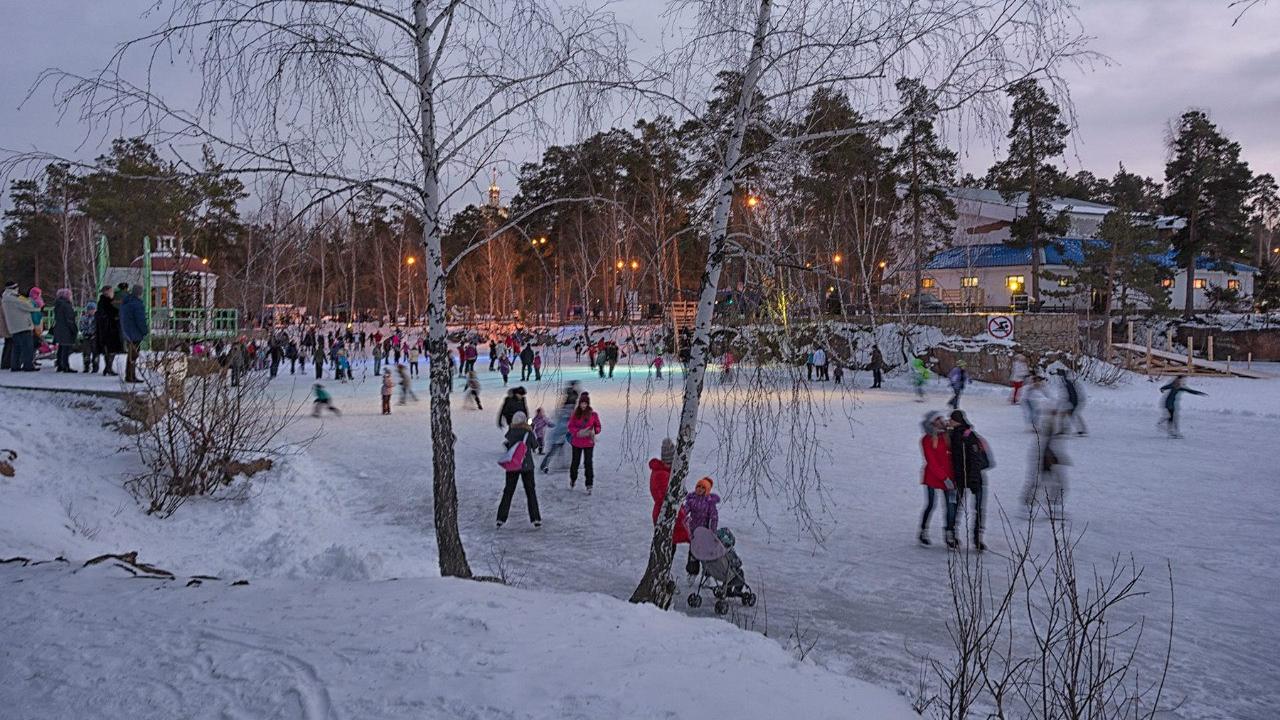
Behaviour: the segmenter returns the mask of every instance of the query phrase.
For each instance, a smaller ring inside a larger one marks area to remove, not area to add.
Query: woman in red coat
[[[918,539],[922,545],[929,545],[928,532],[928,522],[934,507],[936,491],[942,491],[946,502],[945,536],[948,547],[954,547],[955,541],[954,527],[956,516],[956,491],[952,476],[953,469],[947,433],[948,425],[946,418],[936,411],[930,411],[925,417],[922,426],[924,433],[921,442],[924,465],[922,483],[925,487],[926,505],[923,512]]]
[[[656,526],[670,482],[671,464],[674,458],[674,444],[667,438],[663,440],[660,458],[654,458],[649,461],[650,475],[650,489],[654,504],[652,516],[653,521]],[[681,503],[673,531],[673,544],[688,543],[690,538],[687,520],[687,513]]]

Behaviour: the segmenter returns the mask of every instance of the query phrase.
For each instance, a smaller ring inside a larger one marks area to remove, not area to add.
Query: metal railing
[[[153,308],[150,321],[152,335],[159,337],[190,339],[234,336],[240,329],[238,309],[220,308]],[[43,309],[42,326],[43,330],[50,331],[54,324],[53,305],[48,305]],[[76,308],[77,321],[83,314],[83,308]]]

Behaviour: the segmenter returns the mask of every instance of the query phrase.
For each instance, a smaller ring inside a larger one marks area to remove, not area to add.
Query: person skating
[[[877,344],[872,347],[870,362],[870,368],[873,378],[872,389],[877,389],[882,387],[883,371],[885,364],[882,352]]]
[[[1021,353],[1015,353],[1012,358],[1010,376],[1010,383],[1012,388],[1012,392],[1010,400],[1010,404],[1019,404],[1021,390],[1030,375],[1028,362],[1025,356]]]
[[[1059,424],[1058,432],[1064,433],[1075,427],[1078,435],[1083,436],[1088,433],[1082,415],[1079,411],[1083,401],[1077,384],[1065,368],[1059,368],[1057,372],[1060,378],[1062,389],[1062,397],[1058,407],[1063,419]]]
[[[552,459],[563,447],[568,441],[567,424],[577,405],[579,394],[579,386],[577,381],[571,381],[566,388],[562,403],[557,411],[552,431],[551,447],[547,450],[541,464],[541,469],[543,473],[549,472],[549,465]]]
[[[314,398],[312,416],[319,417],[323,409],[327,409],[335,415],[341,415],[339,409],[333,405],[331,396],[321,383],[318,382],[313,385]]]
[[[529,345],[525,345],[520,352],[519,356],[521,375],[521,382],[528,381],[533,377],[533,363],[535,355],[533,348]]]
[[[353,379],[348,352],[346,346],[339,344],[337,351],[337,369],[343,383]]]
[[[290,376],[295,375],[297,371],[297,364],[299,357],[299,350],[297,342],[291,338],[287,343],[285,349],[285,357],[290,361]]]
[[[813,363],[818,381],[821,382],[829,379],[827,363],[827,355],[824,347],[818,346],[813,353]]]
[[[512,367],[511,366],[511,361],[505,350],[502,351],[498,360],[498,368],[502,377],[503,385],[507,385]]]
[[[95,316],[96,327],[95,332],[95,340],[103,361],[103,376],[116,376],[114,361],[115,356],[123,351],[123,341],[119,319],[119,309],[114,300],[115,288],[108,285],[102,287]]]
[[[488,344],[490,365],[489,369],[490,373],[494,371],[498,360],[498,345],[495,339],[491,338]]]
[[[710,477],[703,477],[696,483],[694,493],[687,496],[683,504],[687,518],[687,530],[691,538],[696,528],[705,527],[714,532],[718,527],[718,505],[720,497],[712,492],[713,482]],[[701,564],[694,558],[691,548],[686,561],[686,572],[690,577],[690,585],[699,572]]]
[[[943,415],[935,411],[929,411],[921,424],[924,434],[920,441],[924,465],[921,483],[925,486],[926,502],[921,519],[918,540],[923,545],[930,545],[928,534],[929,521],[935,505],[935,496],[940,492],[945,503],[944,537],[948,547],[956,547],[955,527],[957,494],[953,474],[954,470],[947,430],[948,422]]]
[[[412,378],[408,366],[399,363],[396,368],[399,378],[399,383],[401,392],[398,403],[404,406],[409,398],[418,403],[418,398],[412,388]]]
[[[1181,438],[1178,419],[1179,396],[1184,393],[1205,397],[1206,393],[1186,387],[1185,382],[1185,376],[1180,375],[1175,377],[1172,381],[1161,388],[1164,398],[1163,402],[1166,413],[1166,417],[1162,419],[1161,424],[1167,431],[1170,438]]]
[[[656,355],[651,363],[655,370],[655,379],[662,379],[662,371],[664,364],[664,360],[663,355],[660,353]]]
[[[542,454],[545,446],[546,433],[551,424],[542,407],[538,407],[535,412],[531,425],[539,445],[539,454]]]
[[[963,361],[958,361],[948,374],[948,380],[954,394],[946,404],[953,409],[958,408],[961,396],[968,382],[969,378]]]
[[[832,372],[833,380],[834,384],[842,384],[844,373],[844,366],[838,362],[834,364]]]
[[[987,549],[982,539],[985,507],[985,485],[983,472],[990,467],[990,452],[985,442],[975,431],[962,410],[956,409],[951,414],[950,448],[952,463],[952,478],[956,485],[957,493],[956,504],[957,510],[965,505],[964,495],[966,491],[972,494],[974,499],[972,534],[974,548],[980,551]]]
[[[1062,504],[1065,496],[1065,480],[1061,467],[1066,463],[1060,452],[1060,441],[1051,428],[1038,441],[1038,455],[1033,464],[1033,468],[1023,492],[1022,501],[1030,510],[1034,510],[1037,503],[1044,503],[1051,518],[1060,516]]]
[[[313,359],[315,378],[317,380],[323,379],[324,366],[326,359],[326,354],[322,344],[318,344],[314,346],[313,355]]]
[[[605,360],[608,365],[608,379],[613,377],[615,368],[619,360],[620,348],[615,342],[611,341],[605,347],[604,352],[605,356]]]
[[[925,402],[925,392],[924,388],[930,376],[930,373],[922,357],[912,357],[910,363],[912,378],[912,382],[916,395],[916,402]]]
[[[416,344],[410,346],[407,353],[408,365],[408,370],[409,374],[415,376],[419,374],[419,365],[420,351]]]
[[[504,489],[497,513],[496,525],[499,529],[506,523],[517,482],[522,483],[525,491],[530,522],[534,528],[540,528],[542,524],[536,493],[533,454],[540,449],[540,443],[532,429],[524,412],[517,412],[511,417],[511,422],[504,439],[504,448],[509,449],[522,441],[525,445],[525,450],[519,470],[506,470]]]
[[[1045,386],[1045,378],[1038,374],[1032,374],[1029,379],[1020,401],[1024,409],[1029,431],[1036,432],[1041,429],[1042,422],[1052,417],[1052,402]]]
[[[568,422],[567,429],[572,450],[570,469],[570,489],[576,486],[580,463],[584,469],[586,494],[591,495],[594,482],[594,473],[593,458],[596,436],[602,432],[602,426],[598,415],[591,407],[589,394],[584,392],[579,395],[577,405]]]
[[[231,346],[226,357],[228,370],[229,369],[232,387],[238,387],[242,376],[248,367],[249,363],[248,354],[244,341],[244,337],[240,336]]]
[[[75,372],[70,366],[69,360],[77,340],[78,330],[75,311],[71,301],[71,290],[67,288],[57,290],[54,308],[54,316],[53,339],[57,346],[55,366],[57,372],[70,373]]]
[[[542,357],[540,352],[535,352],[532,362],[532,366],[533,368],[535,381],[541,381],[541,371],[543,362]]]
[[[386,415],[391,415],[391,398],[394,392],[395,386],[395,381],[391,374],[390,367],[383,370],[381,385],[381,414]]]
[[[465,387],[466,398],[474,400],[477,410],[482,410],[480,395],[480,384],[477,376],[474,370],[467,372],[467,381]]]
[[[86,304],[84,312],[79,321],[79,331],[81,339],[82,372],[89,373],[97,373],[99,366],[99,356],[96,338],[96,314],[97,302],[91,301]]]
[[[269,377],[273,379],[278,375],[279,368],[285,356],[285,351],[278,339],[273,337],[268,341],[269,373]]]
[[[499,429],[510,426],[513,417],[518,411],[528,416],[528,409],[526,401],[526,392],[524,386],[518,386],[509,390],[501,406],[497,421],[497,425]]]

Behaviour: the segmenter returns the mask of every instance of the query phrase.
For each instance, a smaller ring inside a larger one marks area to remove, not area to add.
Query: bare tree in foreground
[[[449,403],[450,382],[446,340],[446,267],[440,244],[444,212],[513,141],[541,128],[541,113],[554,105],[556,117],[568,123],[574,109],[600,107],[595,92],[616,87],[627,72],[624,36],[608,12],[541,0],[161,0],[152,12],[163,18],[156,32],[122,43],[104,69],[89,76],[51,70],[41,80],[52,84],[62,106],[94,128],[128,124],[154,144],[176,150],[207,145],[217,152],[227,174],[272,174],[311,194],[310,202],[346,197],[370,188],[386,195],[421,219],[427,302],[434,524],[442,575],[471,577],[457,522],[454,439]],[[154,75],[174,57],[188,58],[202,89],[195,107],[177,107],[152,88],[163,87],[165,78]],[[140,63],[145,69],[139,81],[127,77]]]
[[[741,78],[732,115],[707,192],[711,206],[707,258],[701,284],[670,483],[653,536],[645,572],[630,600],[668,606],[670,598],[669,576],[674,549],[671,540],[696,434],[716,298],[726,257],[730,213],[740,176],[761,158],[744,153],[744,138],[760,101],[800,112],[809,94],[819,87],[850,88],[860,109],[888,120],[889,89],[901,77],[919,77],[942,112],[964,110],[980,121],[991,116],[995,96],[1011,83],[1033,75],[1053,75],[1061,64],[1087,55],[1070,6],[1050,0],[959,0],[947,3],[922,3],[909,0],[687,0],[673,5],[697,16],[696,40],[673,55],[677,76],[704,79],[708,68],[736,70]],[[807,134],[772,130],[767,152],[867,129],[862,127]]]

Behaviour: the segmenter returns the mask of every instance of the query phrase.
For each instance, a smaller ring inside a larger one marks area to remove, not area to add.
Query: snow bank
[[[105,564],[74,572],[61,562],[30,567],[0,566],[0,583],[5,587],[4,652],[0,657],[0,705],[12,717],[81,717],[89,707],[94,718],[478,718],[736,718],[913,718],[905,701],[890,692],[795,660],[777,642],[717,620],[696,619],[591,594],[549,594],[469,581],[422,579],[366,583],[271,580],[238,587],[212,582],[189,588],[184,580],[135,579]]]

